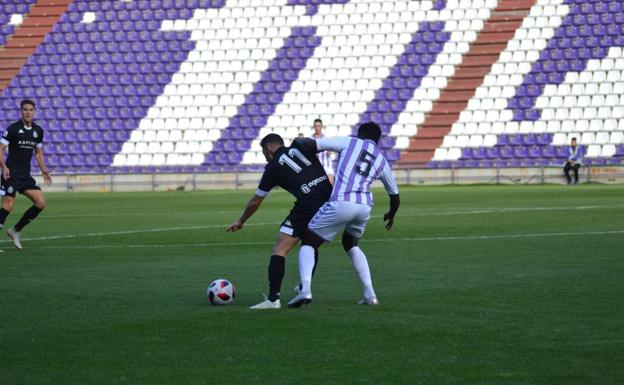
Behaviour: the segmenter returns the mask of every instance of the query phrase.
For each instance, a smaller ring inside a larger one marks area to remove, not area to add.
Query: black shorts
[[[29,190],[42,190],[37,184],[34,178],[28,176],[26,177],[11,177],[8,181],[3,178],[5,177],[0,177],[0,196],[4,196],[15,197],[17,192],[24,194],[24,191]]]
[[[303,209],[297,206],[293,207],[289,214],[281,224],[279,229],[279,233],[280,232],[293,237],[301,237],[306,230],[311,219],[313,218],[317,211],[321,206],[310,209]]]

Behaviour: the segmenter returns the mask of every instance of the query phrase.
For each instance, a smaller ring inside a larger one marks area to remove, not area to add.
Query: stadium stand
[[[191,172],[260,170],[265,162],[258,144],[262,136],[273,131],[291,140],[300,133],[310,134],[313,118],[323,117],[328,135],[350,135],[360,122],[377,120],[386,135],[381,145],[389,160],[405,166],[448,167],[511,167],[561,165],[572,136],[585,146],[587,164],[620,164],[624,154],[624,6],[620,0],[443,0],[429,1],[399,0],[73,0],[21,0],[0,4],[0,115],[5,126],[16,118],[18,101],[28,96],[38,100],[38,119],[46,130],[47,161],[56,173],[148,172],[158,170]]]

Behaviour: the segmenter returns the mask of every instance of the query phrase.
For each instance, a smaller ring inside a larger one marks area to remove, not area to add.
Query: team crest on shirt
[[[8,193],[11,194],[13,193],[13,187],[11,186],[9,186],[7,190]]]
[[[24,132],[21,128],[18,132],[18,134],[23,134]]]
[[[36,131],[33,131],[33,137],[36,138],[38,137],[38,135]]]

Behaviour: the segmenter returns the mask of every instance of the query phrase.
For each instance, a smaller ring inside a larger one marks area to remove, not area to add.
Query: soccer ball
[[[225,279],[218,279],[209,284],[207,289],[207,293],[209,302],[213,305],[226,305],[234,303],[236,296],[236,289],[234,285],[229,281]]]

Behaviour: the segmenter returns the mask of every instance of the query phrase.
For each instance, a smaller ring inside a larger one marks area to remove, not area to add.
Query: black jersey
[[[34,150],[42,145],[44,134],[43,129],[32,121],[31,127],[25,127],[24,122],[20,120],[9,126],[3,134],[0,142],[8,146],[8,157],[6,164],[10,171],[12,176],[19,177],[25,177],[30,176],[31,168],[31,161]]]
[[[294,144],[289,147],[281,147],[275,152],[274,157],[266,166],[256,194],[264,197],[273,187],[278,186],[284,189],[296,197],[295,207],[315,210],[328,200],[331,193],[332,187],[325,172],[323,167],[314,153],[310,153],[306,148]]]

